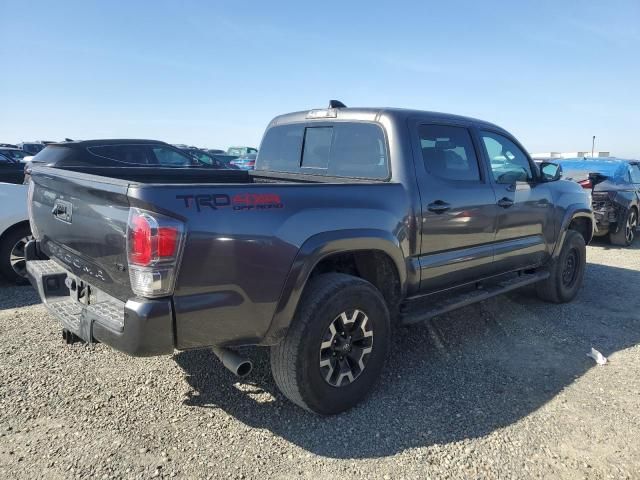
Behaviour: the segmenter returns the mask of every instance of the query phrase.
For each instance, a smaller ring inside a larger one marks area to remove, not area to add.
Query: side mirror
[[[543,181],[548,182],[556,181],[560,179],[562,175],[562,167],[557,164],[549,162],[542,162],[540,165],[540,170]]]

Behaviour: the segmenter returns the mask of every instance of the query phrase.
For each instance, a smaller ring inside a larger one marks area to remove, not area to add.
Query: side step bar
[[[400,308],[400,325],[409,325],[422,322],[443,314],[531,284],[547,279],[550,275],[548,271],[542,270],[532,273],[521,273],[507,279],[486,285],[481,285],[474,290],[460,293],[453,293],[443,298],[442,293],[437,300],[432,298],[437,294],[421,297],[414,300],[408,300]]]

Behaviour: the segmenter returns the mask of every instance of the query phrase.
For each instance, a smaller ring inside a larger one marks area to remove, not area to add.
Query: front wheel
[[[370,392],[381,373],[388,351],[390,332],[390,321],[388,309],[380,292],[368,282],[359,278],[339,273],[328,273],[312,278],[306,288],[286,337],[278,344],[271,348],[271,368],[277,386],[288,399],[311,412],[323,415],[337,414],[354,406]]]
[[[586,247],[584,239],[580,233],[574,230],[567,230],[565,240],[558,258],[553,261],[550,267],[550,276],[545,280],[537,284],[537,294],[543,300],[555,303],[564,303],[572,301],[577,294],[582,284],[586,267]]]
[[[638,225],[638,215],[635,208],[630,208],[626,214],[622,224],[618,228],[617,232],[609,234],[609,240],[614,245],[627,247],[631,245],[635,237],[635,231]]]

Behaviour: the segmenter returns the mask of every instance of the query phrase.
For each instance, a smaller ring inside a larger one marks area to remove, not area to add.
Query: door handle
[[[514,201],[506,197],[504,197],[497,202],[498,206],[502,207],[503,208],[508,208],[514,205]]]
[[[432,203],[431,203],[427,206],[428,210],[437,214],[441,214],[449,210],[450,209],[450,205],[444,201],[438,200]]]
[[[57,199],[54,203],[51,213],[57,219],[67,223],[71,223],[72,208],[72,204],[63,200]]]
[[[51,213],[55,216],[57,216],[66,213],[66,207],[63,205],[59,204],[55,204],[53,207],[52,211]]]

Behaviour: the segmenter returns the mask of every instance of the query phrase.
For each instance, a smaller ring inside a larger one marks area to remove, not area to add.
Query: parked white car
[[[26,283],[25,244],[32,238],[28,219],[27,202],[27,185],[21,185],[5,183],[0,183],[0,204],[2,208],[0,212],[0,273],[7,280],[14,283]]]

